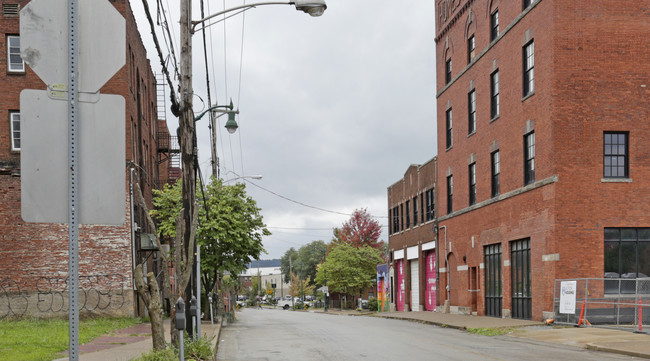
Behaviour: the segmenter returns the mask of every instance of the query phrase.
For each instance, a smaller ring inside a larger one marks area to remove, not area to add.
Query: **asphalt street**
[[[238,321],[222,329],[217,356],[217,360],[227,361],[324,360],[545,360],[628,360],[635,359],[627,356],[595,352],[576,347],[519,339],[507,335],[492,337],[472,334],[454,329],[405,321],[371,317],[360,317],[333,315],[318,313],[266,309],[262,310],[246,309],[238,313]]]

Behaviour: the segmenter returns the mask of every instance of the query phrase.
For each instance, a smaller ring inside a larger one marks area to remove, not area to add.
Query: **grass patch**
[[[22,320],[0,320],[0,360],[11,361],[44,361],[62,357],[59,353],[68,349],[69,345],[69,329],[68,320],[56,319],[26,319]],[[86,343],[102,335],[117,329],[125,328],[140,323],[140,319],[126,318],[92,318],[81,321],[79,327],[79,336],[80,344]]]
[[[486,336],[499,336],[507,334],[512,332],[516,329],[512,328],[473,328],[469,327],[466,329],[468,333]]]

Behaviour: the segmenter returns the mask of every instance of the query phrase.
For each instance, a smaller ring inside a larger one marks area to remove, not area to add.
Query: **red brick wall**
[[[391,261],[394,260],[394,252],[400,250],[406,252],[406,248],[418,246],[419,275],[420,285],[419,290],[421,310],[423,309],[424,301],[424,289],[426,282],[424,262],[424,254],[421,249],[421,244],[435,241],[434,220],[426,221],[425,217],[423,223],[422,216],[426,210],[426,198],[423,206],[421,196],[428,190],[433,189],[435,195],[436,179],[436,157],[421,165],[411,165],[407,170],[402,179],[388,187],[388,208],[392,217],[393,208],[396,206],[400,207],[400,232],[392,232],[393,219],[389,217],[389,249],[391,253]],[[408,301],[411,296],[411,276],[410,262],[405,262],[405,295]],[[410,201],[410,226],[406,227],[405,222],[406,218],[401,214],[406,211],[405,205],[406,201]],[[418,210],[418,222],[414,227],[413,200],[417,196]],[[392,285],[393,291],[397,289],[396,285]],[[392,282],[398,282],[395,276]],[[393,267],[394,261],[390,265]]]
[[[131,232],[129,191],[130,185],[128,168],[132,165],[136,170],[134,175],[151,207],[151,189],[156,186],[158,171],[156,160],[156,139],[158,128],[167,126],[157,122],[155,80],[127,0],[110,1],[126,18],[126,44],[127,64],[101,89],[101,93],[122,95],[126,101],[125,127],[126,137],[125,162],[127,181],[127,188],[122,196],[127,200],[125,223],[121,226],[81,225],[79,236],[79,263],[82,312],[120,314],[134,314],[132,277],[133,253]],[[6,50],[0,60],[0,75],[4,90],[0,96],[0,157],[0,231],[1,238],[0,247],[0,288],[0,317],[30,315],[45,317],[67,312],[68,234],[67,225],[24,223],[20,215],[20,152],[11,152],[8,110],[20,110],[19,92],[23,89],[45,89],[45,85],[27,65],[25,74],[7,74]],[[0,21],[0,47],[6,49],[4,34],[18,34],[19,28],[18,18],[2,17]],[[142,219],[143,210],[139,209],[136,219],[144,232],[149,232]],[[22,9],[29,1],[1,1],[5,3],[19,3]]]
[[[548,0],[534,1],[531,8],[523,14],[521,1],[447,1],[458,4],[444,22],[437,15],[438,159],[438,184],[437,211],[441,227],[439,238],[442,243],[446,231],[452,250],[450,257],[451,303],[462,311],[484,313],[484,294],[482,290],[474,305],[468,292],[470,279],[465,267],[479,267],[479,286],[484,289],[483,246],[501,242],[503,265],[503,309],[506,316],[510,308],[510,242],[524,238],[531,239],[533,319],[542,319],[544,311],[553,311],[553,279],[603,276],[603,227],[647,227],[650,222],[650,206],[639,195],[647,193],[650,125],[648,121],[648,72],[644,60],[649,56],[647,11],[640,10],[638,2],[599,0],[588,3]],[[603,131],[630,131],[630,181],[611,183],[603,180]],[[522,46],[531,40],[535,43],[535,94],[522,99]],[[536,133],[535,184],[524,188],[523,169],[523,135],[532,130]],[[491,198],[490,152],[499,148],[501,160],[501,197]],[[490,73],[499,68],[500,116],[490,120]],[[467,123],[467,92],[474,87],[477,95],[477,131],[468,136]],[[496,6],[499,10],[501,39],[489,44],[489,14]],[[477,205],[469,206],[469,162],[475,162],[477,170]],[[445,111],[451,107],[453,115],[453,146],[446,150],[445,135]],[[466,39],[471,32],[475,33],[477,59],[468,67]],[[453,214],[447,215],[446,178],[451,173],[454,181]],[[452,58],[452,83],[445,86],[445,54]],[[446,286],[446,274],[440,274],[439,290]],[[443,254],[439,267],[446,267]]]

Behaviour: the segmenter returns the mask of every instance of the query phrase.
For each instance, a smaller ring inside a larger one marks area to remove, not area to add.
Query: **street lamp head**
[[[294,4],[297,10],[303,11],[313,17],[317,17],[322,15],[327,7],[325,0],[294,0]]]
[[[234,134],[239,126],[235,120],[235,113],[234,111],[230,111],[229,113],[228,111],[228,120],[225,125],[225,127],[228,131],[230,134]]]

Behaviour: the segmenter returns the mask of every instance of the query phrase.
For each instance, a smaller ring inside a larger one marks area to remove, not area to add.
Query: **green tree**
[[[299,275],[295,274],[291,274],[290,293],[292,297],[300,297],[304,295],[310,295],[314,293],[315,286],[309,284],[311,280],[310,277],[301,280]]]
[[[324,241],[318,240],[303,246],[298,250],[297,268],[294,263],[294,271],[297,270],[302,279],[310,278],[310,284],[315,285],[315,279],[317,266],[324,261],[325,255],[327,250],[327,246]]]
[[[362,291],[372,287],[376,279],[376,266],[383,261],[381,251],[375,248],[368,246],[363,246],[356,248],[346,243],[342,243],[337,245],[329,251],[326,261],[318,267],[316,278],[316,283],[323,284],[324,281],[325,271],[327,276],[327,285],[330,292],[335,292],[352,295],[360,295]]]
[[[281,258],[281,270],[283,277],[283,283],[291,283],[291,274],[295,268],[297,270],[297,262],[299,255],[295,248],[291,247]]]
[[[206,290],[212,290],[221,274],[226,271],[236,275],[246,269],[246,265],[254,259],[258,259],[265,251],[262,244],[262,236],[272,234],[266,227],[260,214],[261,210],[253,199],[246,194],[244,182],[231,185],[224,185],[222,181],[212,178],[205,191],[205,199],[201,199],[199,215],[199,225],[197,233],[197,241],[201,248],[202,284]],[[199,192],[200,198],[204,197]]]

